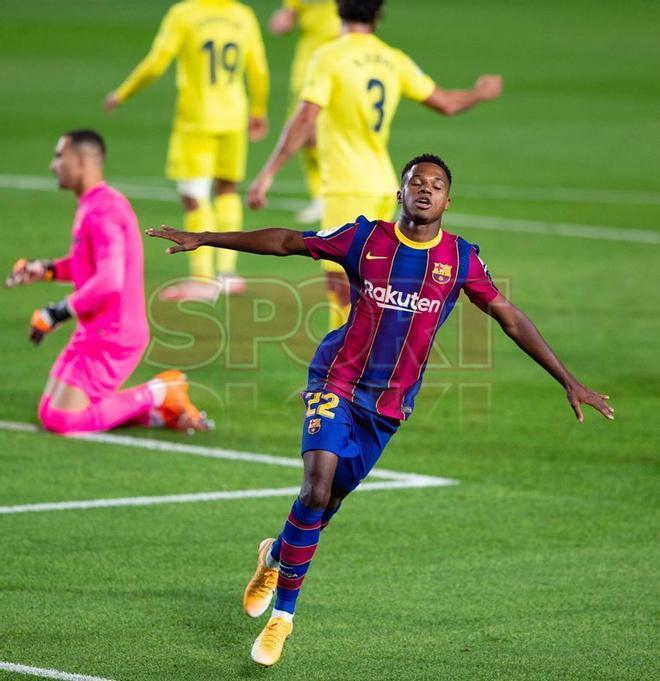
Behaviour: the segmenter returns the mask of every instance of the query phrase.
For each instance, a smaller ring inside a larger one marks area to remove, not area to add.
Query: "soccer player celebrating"
[[[51,166],[61,189],[72,190],[78,197],[78,208],[74,219],[71,250],[67,256],[54,260],[19,260],[5,282],[6,286],[53,280],[73,282],[74,292],[60,301],[35,311],[31,318],[30,340],[37,345],[48,334],[73,317],[77,323],[73,335],[53,366],[38,408],[39,417],[45,429],[62,434],[107,430],[128,423],[169,427],[178,430],[205,430],[210,425],[189,399],[186,378],[179,370],[167,370],[147,383],[122,391],[118,390],[138,364],[149,338],[144,300],[142,244],[137,220],[127,198],[103,182],[105,143],[95,131],[74,129],[59,138]]]
[[[304,398],[306,406],[301,449],[304,465],[304,476],[300,492],[277,539],[265,539],[259,546],[257,570],[245,590],[242,607],[251,618],[265,613],[276,590],[276,600],[271,617],[252,647],[252,660],[270,666],[280,658],[286,638],[290,635],[297,597],[323,529],[337,511],[343,498],[357,487],[372,468],[402,421],[410,417],[436,332],[450,314],[461,290],[483,311],[497,320],[506,334],[565,388],[567,398],[579,421],[583,420],[581,404],[589,404],[610,420],[614,412],[605,401],[609,398],[586,388],[565,368],[527,316],[512,304],[495,287],[475,245],[442,229],[441,219],[450,202],[451,172],[443,160],[431,154],[413,158],[403,169],[397,199],[401,209],[399,222],[370,221],[361,215],[356,221],[331,230],[301,233],[285,229],[267,229],[244,234],[188,234],[170,228],[152,229],[146,233],[176,242],[167,252],[189,251],[203,245],[234,249],[260,254],[309,256],[329,259],[344,268],[351,282],[351,308],[347,323],[324,338],[312,359]]]
[[[341,224],[362,212],[373,217],[390,219],[394,211],[393,199],[397,186],[396,177],[387,149],[391,123],[402,95],[445,115],[453,115],[484,101],[498,97],[501,92],[501,78],[497,76],[481,76],[469,90],[442,90],[402,52],[389,46],[374,35],[383,0],[337,0],[338,12],[342,20],[343,36],[317,49],[311,60],[300,96],[300,104],[295,115],[286,126],[273,153],[250,188],[248,200],[251,208],[261,208],[265,203],[266,194],[276,175],[292,154],[296,153],[317,130],[322,189],[322,230]],[[330,330],[345,322],[350,300],[348,280],[337,263],[324,259],[322,265],[326,272],[326,284],[330,309]]]
[[[298,26],[300,33],[295,49],[295,54],[291,69],[290,86],[292,110],[297,106],[306,71],[313,53],[318,47],[340,36],[341,25],[335,0],[284,0],[282,6],[274,12],[269,22],[269,30],[276,35],[282,35],[288,33]],[[296,217],[297,221],[306,224],[318,222],[322,215],[320,194],[321,186],[318,155],[315,137],[311,137],[302,150],[302,158],[309,195],[312,200],[310,204],[299,212]]]
[[[245,175],[248,133],[251,141],[258,141],[267,133],[268,68],[260,28],[252,9],[234,0],[191,0],[175,4],[167,13],[149,53],[121,85],[105,98],[105,108],[109,113],[164,73],[176,56],[178,97],[166,168],[167,176],[176,181],[185,212],[184,225],[189,232],[215,228],[219,231],[233,231],[242,229],[242,204],[236,187]],[[212,253],[201,252],[191,255],[190,268],[193,280],[167,288],[162,293],[163,299],[174,300],[186,298],[215,299],[219,293],[233,294],[244,292],[245,282],[236,272],[236,252],[220,251],[215,268]],[[210,196],[212,178],[215,178],[215,198],[211,207]],[[249,111],[244,79],[246,75],[250,96]]]

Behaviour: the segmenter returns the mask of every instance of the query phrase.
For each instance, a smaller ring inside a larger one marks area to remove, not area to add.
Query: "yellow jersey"
[[[405,53],[388,45],[373,34],[349,33],[317,49],[309,66],[300,99],[321,106],[324,111],[317,121],[317,141],[323,194],[349,194],[371,196],[380,196],[396,191],[399,184],[387,150],[391,123],[401,96],[417,101],[425,101],[435,89],[435,82],[420,70]]]
[[[174,123],[175,130],[213,134],[225,133],[246,129],[248,116],[261,117],[266,116],[269,85],[269,74],[260,27],[252,9],[234,0],[189,0],[173,5],[165,16],[149,53],[115,92],[122,102],[138,92],[164,73],[173,59],[177,58],[177,99]],[[245,81],[246,77],[250,94],[249,112]]]
[[[341,32],[341,21],[337,13],[336,0],[284,0],[283,7],[295,11],[300,34],[296,47],[291,72],[290,87],[294,96],[298,94],[303,84],[310,58],[318,47],[338,37]]]

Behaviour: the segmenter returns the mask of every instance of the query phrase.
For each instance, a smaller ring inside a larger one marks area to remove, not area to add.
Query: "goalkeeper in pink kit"
[[[73,191],[79,198],[72,231],[72,243],[68,256],[53,260],[19,260],[4,284],[9,287],[41,280],[72,281],[74,289],[72,294],[33,313],[30,328],[30,340],[37,345],[49,333],[72,317],[77,321],[75,331],[53,366],[38,408],[39,419],[46,429],[61,434],[107,430],[128,423],[167,427],[177,430],[206,430],[209,424],[189,399],[186,376],[174,368],[163,372],[147,383],[124,390],[118,390],[137,366],[149,340],[149,331],[145,312],[142,243],[137,220],[128,199],[103,181],[105,143],[99,134],[90,130],[73,130],[58,139],[51,167],[61,188]]]

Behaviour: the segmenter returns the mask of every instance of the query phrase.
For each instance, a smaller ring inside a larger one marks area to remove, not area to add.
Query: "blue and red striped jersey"
[[[351,284],[351,310],[345,325],[329,333],[320,344],[310,364],[308,390],[332,391],[370,410],[392,419],[406,419],[412,411],[436,333],[451,312],[462,288],[473,303],[483,305],[493,300],[498,293],[485,265],[478,256],[479,249],[462,238],[442,230],[432,241],[421,243],[412,241],[400,231],[397,224],[380,221],[371,222],[361,215],[355,222],[335,229],[304,233],[305,246],[312,258],[331,260],[343,265]]]

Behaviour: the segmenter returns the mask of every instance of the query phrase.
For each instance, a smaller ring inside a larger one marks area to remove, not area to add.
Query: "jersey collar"
[[[399,226],[399,222],[397,221],[394,226],[395,235],[401,243],[411,248],[421,250],[433,248],[439,244],[443,235],[443,231],[441,228],[437,234],[432,240],[421,242],[415,241],[406,236],[401,230]]]

